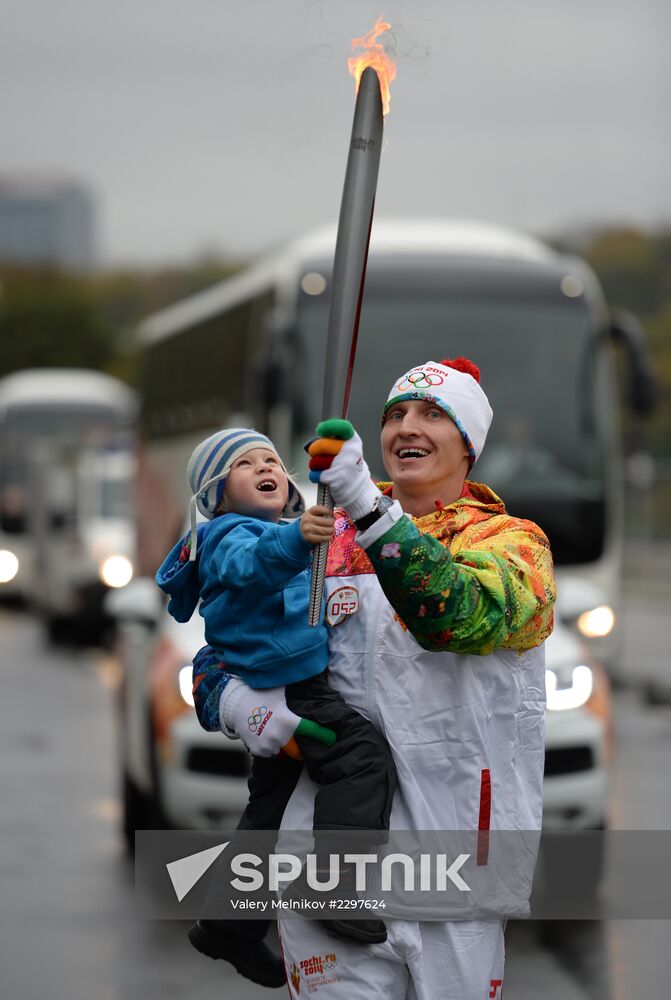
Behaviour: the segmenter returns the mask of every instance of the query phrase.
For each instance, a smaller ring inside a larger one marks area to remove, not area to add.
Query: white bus
[[[649,372],[639,329],[611,317],[594,274],[581,259],[563,255],[530,237],[489,225],[432,220],[374,221],[349,416],[363,437],[371,470],[383,477],[379,448],[380,411],[393,377],[421,361],[464,355],[478,363],[495,416],[485,451],[473,474],[505,499],[509,512],[536,520],[550,536],[559,579],[572,579],[562,613],[596,648],[596,654],[617,669],[623,538],[623,499],[618,396],[611,349],[614,340],[624,344],[631,366],[631,402],[643,411],[650,402]],[[230,279],[148,318],[141,326],[143,425],[149,447],[147,468],[168,504],[164,517],[144,523],[146,572],[152,572],[178,531],[185,507],[184,471],[191,448],[204,435],[228,423],[248,422],[269,434],[292,467],[305,475],[304,441],[313,435],[320,412],[335,229],[330,227],[298,240]]]
[[[128,473],[128,461],[118,456],[132,449],[133,437],[130,429],[137,417],[138,407],[136,394],[116,378],[97,371],[52,368],[23,370],[0,379],[0,596],[20,597],[39,610],[51,630],[81,607],[85,589],[101,587],[98,562],[114,553],[103,553],[104,544],[92,538],[87,511],[94,502],[91,469],[105,466],[104,480],[112,480],[105,489],[106,509],[111,506],[111,494],[120,490],[120,462],[125,468],[126,493],[133,488],[134,469]],[[112,448],[114,456],[94,463],[91,454],[109,453]],[[132,524],[132,510],[126,509],[125,521]],[[118,515],[120,500],[113,504]],[[83,455],[90,456],[83,465]]]

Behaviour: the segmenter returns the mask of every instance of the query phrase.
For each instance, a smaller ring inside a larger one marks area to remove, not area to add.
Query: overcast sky
[[[350,39],[365,32],[381,12],[394,25],[387,39],[399,59],[378,184],[378,214],[435,214],[494,220],[540,233],[604,221],[655,225],[671,221],[669,110],[671,14],[670,0],[113,0],[0,0],[0,170],[59,169],[88,181],[98,198],[101,254],[105,263],[167,261],[209,249],[245,255],[337,217],[353,110],[353,84],[346,68]]]

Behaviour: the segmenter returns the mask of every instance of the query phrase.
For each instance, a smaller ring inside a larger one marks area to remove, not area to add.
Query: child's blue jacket
[[[205,622],[205,639],[221,658],[229,672],[239,677],[253,689],[285,685],[320,674],[328,665],[326,626],[309,627],[307,623],[310,579],[309,570],[312,548],[302,537],[298,520],[280,524],[229,512],[199,526],[196,559],[189,562],[189,535],[177,543],[163,562],[156,575],[157,585],[170,596],[168,611],[180,623],[190,619],[200,599],[200,612]]]

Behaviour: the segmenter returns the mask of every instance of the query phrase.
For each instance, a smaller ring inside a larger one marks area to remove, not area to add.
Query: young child
[[[335,742],[323,743],[324,731],[313,727],[316,738],[296,729],[296,740],[311,778],[321,786],[314,808],[315,850],[319,850],[319,831],[387,831],[396,776],[390,749],[373,725],[353,710],[327,682],[327,630],[323,624],[313,628],[307,625],[312,547],[331,538],[334,521],[328,508],[315,506],[304,512],[304,500],[269,439],[254,430],[236,428],[219,431],[195,447],[186,473],[191,493],[191,533],[172,549],[155,576],[159,587],[170,596],[168,610],[177,621],[189,621],[199,601],[207,643],[194,660],[195,684],[208,665],[222,665],[224,670],[259,692],[259,704],[267,710],[279,687],[284,687],[287,707],[296,714],[335,733]],[[284,985],[284,969],[281,960],[262,942],[271,921],[200,920],[190,931],[191,944],[208,956],[229,959],[240,973],[266,985]],[[282,754],[275,757],[253,757],[249,784],[250,798],[238,829],[277,829],[303,765]],[[323,920],[331,931],[368,944],[387,939],[382,920]],[[226,730],[226,709],[217,708],[216,727]],[[196,506],[209,522],[196,526]],[[260,728],[261,718],[249,721]],[[212,727],[201,715],[201,724]]]

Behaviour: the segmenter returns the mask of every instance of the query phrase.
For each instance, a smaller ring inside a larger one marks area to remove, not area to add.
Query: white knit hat
[[[383,416],[392,405],[401,401],[422,399],[432,401],[446,411],[461,432],[469,451],[469,469],[473,465],[482,452],[493,413],[486,395],[479,384],[480,371],[475,364],[462,357],[453,360],[445,359],[440,362],[429,361],[404,373],[393,385],[384,408]]]
[[[296,483],[289,474],[270,439],[255,430],[244,428],[229,428],[217,432],[203,441],[194,449],[187,467],[187,482],[192,493],[191,506],[191,543],[190,560],[195,560],[197,543],[196,520],[196,508],[208,519],[212,519],[223,497],[228,476],[235,461],[248,452],[258,448],[266,448],[274,453],[287,477],[289,489],[287,503],[279,516],[286,518],[295,518],[305,512],[305,502]]]

